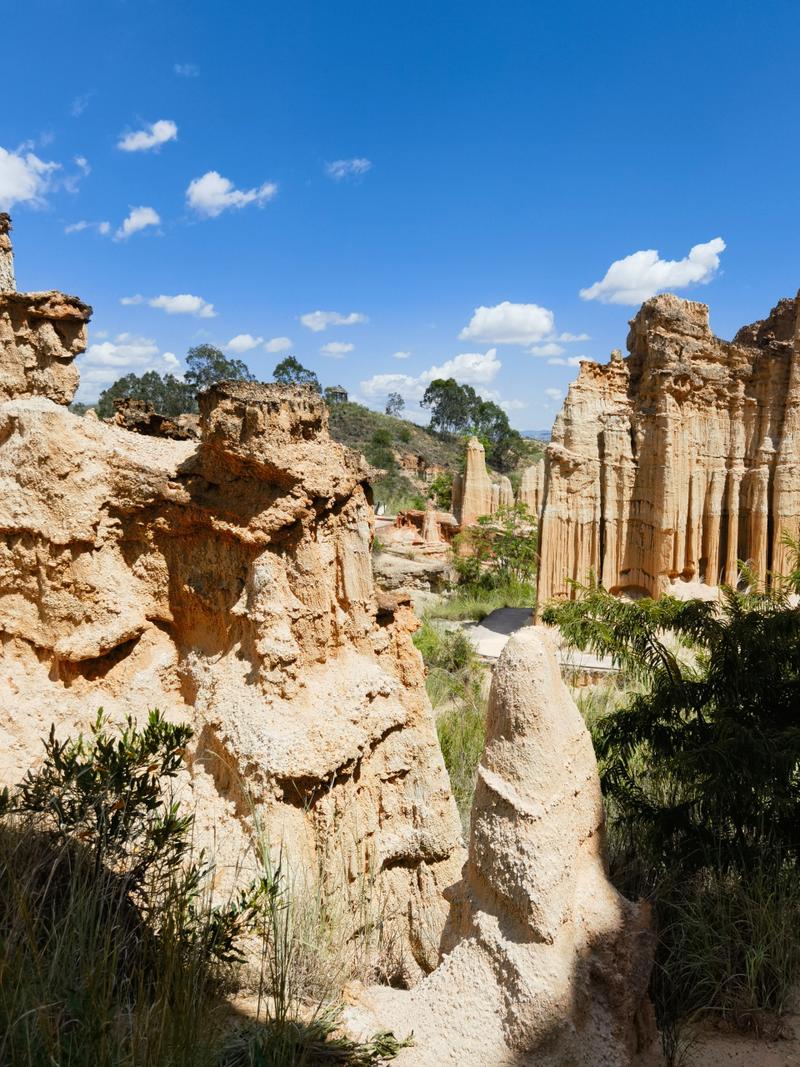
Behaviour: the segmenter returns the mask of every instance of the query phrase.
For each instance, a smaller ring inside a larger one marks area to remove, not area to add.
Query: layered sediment
[[[584,582],[592,574],[614,593],[661,595],[677,581],[714,585],[737,582],[740,559],[747,562],[763,582],[771,570],[780,571],[785,564],[784,533],[796,535],[800,526],[800,349],[797,337],[798,300],[780,300],[767,319],[742,328],[730,343],[710,332],[707,306],[665,294],[646,301],[631,323],[626,360],[615,352],[607,365],[584,361],[557,418],[546,454],[540,537],[539,602],[571,594],[569,579]]]
[[[329,439],[325,403],[310,389],[223,382],[201,394],[200,440],[149,436],[67,410],[78,379],[71,361],[83,346],[91,308],[63,294],[0,293],[0,634],[0,772],[4,781],[16,781],[38,757],[51,721],[60,735],[87,728],[101,706],[115,721],[129,713],[140,719],[153,707],[193,725],[186,794],[197,810],[197,837],[214,853],[220,882],[247,861],[259,833],[284,850],[285,862],[321,876],[324,891],[363,880],[379,903],[387,939],[393,942],[397,980],[409,981],[436,964],[446,908],[442,894],[461,867],[460,825],[437,740],[421,659],[410,639],[418,624],[406,599],[378,603],[371,570],[372,511],[366,470],[359,456]]]

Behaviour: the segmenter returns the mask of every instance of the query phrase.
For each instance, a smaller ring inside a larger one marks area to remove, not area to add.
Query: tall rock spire
[[[0,291],[16,291],[16,286],[12,242],[10,236],[10,232],[12,228],[11,219],[9,213],[1,212],[0,217]]]

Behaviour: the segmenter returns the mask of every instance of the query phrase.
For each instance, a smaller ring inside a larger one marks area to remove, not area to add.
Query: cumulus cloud
[[[170,373],[180,376],[180,362],[172,352],[161,353],[155,340],[129,333],[119,333],[114,339],[90,344],[86,352],[79,356],[77,362],[81,377],[80,388],[76,399],[89,403],[96,401],[100,392],[119,378],[129,373],[141,374],[154,370],[161,374]]]
[[[160,216],[151,206],[141,206],[132,209],[115,234],[115,240],[123,240],[135,233],[150,227],[159,225],[161,221]]]
[[[324,331],[328,326],[349,326],[368,322],[367,316],[358,312],[343,314],[333,311],[317,310],[313,312],[301,315],[300,320],[303,325],[314,332]]]
[[[211,318],[217,316],[212,303],[206,302],[202,297],[190,294],[179,294],[175,295],[160,295],[147,301],[150,307],[162,309],[168,314],[188,314],[203,318]]]
[[[580,365],[581,362],[588,359],[588,357],[582,355],[580,356],[576,356],[564,358],[560,357],[551,358],[547,360],[548,365],[552,365],[576,367]]]
[[[187,204],[202,217],[215,217],[229,209],[238,209],[253,203],[260,206],[272,199],[277,193],[277,184],[269,182],[248,190],[236,189],[231,181],[213,170],[191,181],[186,192]]]
[[[392,354],[392,358],[399,360],[404,360],[410,358],[411,353],[407,351],[397,351]]]
[[[259,345],[263,343],[263,337],[253,337],[250,333],[240,334],[233,337],[225,346],[226,349],[237,354],[241,354],[251,350]]]
[[[552,334],[554,323],[554,312],[535,304],[525,304],[506,301],[491,307],[481,306],[475,309],[470,322],[459,334],[459,339],[498,344],[526,344],[539,341]]]
[[[146,124],[145,128],[123,135],[118,142],[117,146],[120,150],[128,152],[143,151],[160,148],[163,144],[177,139],[178,129],[176,123],[171,120],[162,119],[150,124]]]
[[[552,400],[555,401],[562,399],[563,395],[563,390],[556,388],[548,388],[544,390],[546,396]]]
[[[24,146],[16,151],[11,151],[0,147],[0,210],[10,211],[17,203],[25,203],[33,207],[41,207],[45,202],[45,197],[52,185],[54,173],[61,167],[58,163],[44,161]]]
[[[351,343],[339,342],[329,342],[320,347],[321,354],[332,358],[341,359],[344,355],[354,350],[355,346]]]
[[[292,347],[292,342],[290,338],[283,336],[270,339],[264,343],[264,348],[267,353],[279,353],[287,351]]]
[[[378,374],[360,383],[361,392],[368,397],[382,397],[393,391],[400,392],[406,400],[420,401],[428,384],[435,379],[452,377],[461,383],[477,386],[484,386],[493,380],[503,365],[497,357],[496,349],[491,348],[485,354],[475,353],[467,353],[459,355],[439,365],[435,365],[422,372],[419,376],[391,373]],[[488,395],[484,389],[481,395]]]
[[[636,305],[662,291],[670,289],[680,289],[695,284],[706,284],[714,278],[719,267],[720,255],[726,248],[723,238],[717,237],[709,241],[693,246],[686,257],[680,260],[662,260],[657,250],[652,249],[638,251],[612,263],[603,279],[579,291],[583,300],[598,300],[604,303]]]
[[[541,344],[534,345],[528,350],[530,354],[541,356],[557,356],[562,354],[565,350],[562,345],[552,341]]]
[[[189,78],[198,77],[200,72],[198,67],[194,64],[190,63],[175,63],[173,67],[174,73],[180,77]]]
[[[337,181],[341,181],[350,178],[357,178],[368,172],[371,168],[372,164],[370,160],[365,158],[352,158],[350,159],[342,159],[331,162],[325,163],[325,171],[328,176]]]

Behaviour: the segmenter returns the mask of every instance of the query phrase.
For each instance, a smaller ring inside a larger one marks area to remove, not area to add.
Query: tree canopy
[[[511,428],[507,415],[500,406],[479,396],[470,385],[460,384],[453,378],[433,380],[425,391],[421,404],[431,409],[430,429],[445,436],[457,434],[470,434],[479,437],[485,445],[489,464],[500,470],[512,469],[526,448],[520,433]]]
[[[273,374],[274,381],[283,384],[304,384],[311,385],[318,394],[322,392],[319,380],[316,373],[305,367],[293,356],[287,356],[276,365]]]
[[[218,381],[232,380],[251,381],[255,379],[243,361],[226,357],[220,349],[212,345],[204,344],[189,349],[186,359],[187,369],[184,380],[197,392]]]

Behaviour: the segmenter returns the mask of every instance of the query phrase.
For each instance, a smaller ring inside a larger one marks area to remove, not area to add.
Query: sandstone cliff
[[[414,1045],[400,1054],[397,1067],[484,1064],[494,1067],[643,1067],[662,1063],[647,987],[655,942],[646,905],[629,903],[609,884],[604,865],[603,807],[593,748],[583,720],[564,685],[546,632],[529,627],[512,637],[502,654],[493,677],[487,724],[487,738],[472,811],[469,855],[461,882],[450,891],[451,913],[444,944],[448,952],[440,966],[411,992],[373,988],[355,993],[348,1023],[358,1033],[386,1024],[400,1034],[414,1032]]]
[[[611,592],[660,595],[676,580],[711,585],[737,580],[739,558],[748,561],[763,579],[769,569],[781,570],[784,561],[782,533],[797,534],[800,523],[800,351],[797,336],[798,300],[782,300],[765,320],[742,329],[730,343],[710,333],[707,306],[665,294],[646,301],[631,323],[627,360],[615,352],[606,366],[584,361],[556,420],[546,459],[540,542],[539,602],[569,593],[568,578],[584,582],[592,571]]]
[[[101,706],[115,719],[128,712],[141,717],[153,706],[194,725],[188,789],[198,809],[198,835],[214,852],[220,880],[246,859],[255,829],[254,811],[272,842],[283,842],[289,861],[333,879],[342,869],[353,883],[363,872],[380,898],[384,921],[401,948],[397,974],[406,980],[435,965],[445,910],[441,891],[455,880],[462,861],[459,824],[424,687],[423,666],[409,638],[417,624],[404,598],[376,600],[370,561],[373,516],[360,457],[328,438],[326,405],[310,390],[242,383],[217,384],[201,396],[201,440],[166,440],[71,414],[66,407],[78,382],[71,360],[83,347],[90,307],[62,294],[0,293],[0,774],[13,782],[41,755],[40,739],[54,721],[62,734],[86,727]]]

